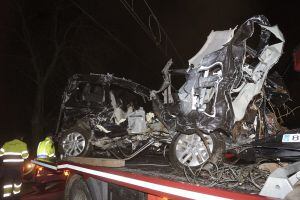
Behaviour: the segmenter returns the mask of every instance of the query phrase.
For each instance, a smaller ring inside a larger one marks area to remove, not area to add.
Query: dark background
[[[36,92],[36,85],[33,80],[34,74],[31,55],[21,38],[24,31],[22,27],[22,18],[26,21],[27,27],[41,72],[45,71],[53,56],[54,40],[53,34],[56,30],[58,41],[66,40],[67,46],[55,64],[55,67],[45,87],[44,110],[45,119],[43,125],[45,132],[53,130],[57,117],[63,89],[69,76],[75,73],[112,73],[117,76],[128,78],[154,89],[158,88],[162,81],[160,71],[169,58],[173,57],[177,68],[187,67],[187,60],[197,53],[204,43],[211,30],[222,30],[232,28],[240,24],[253,15],[262,14],[268,18],[272,25],[278,24],[284,35],[286,40],[283,56],[275,67],[283,76],[291,95],[292,102],[288,104],[291,108],[300,104],[299,85],[300,75],[292,69],[292,51],[300,42],[300,25],[299,8],[296,1],[264,1],[254,0],[250,1],[232,0],[225,1],[173,0],[147,0],[149,4],[175,46],[183,61],[179,58],[169,44],[163,46],[163,51],[159,50],[127,11],[119,0],[98,0],[80,1],[58,0],[29,0],[23,1],[1,0],[0,5],[0,133],[0,144],[6,140],[13,137],[17,134],[23,134],[27,141],[31,141],[31,120],[33,115]],[[134,3],[134,11],[148,24],[148,13],[143,0],[128,1],[129,4]],[[285,125],[291,128],[299,127],[300,112],[296,110],[293,114],[285,119]],[[158,33],[152,21],[153,32]],[[64,35],[69,26],[68,34]],[[54,23],[57,18],[55,30]]]

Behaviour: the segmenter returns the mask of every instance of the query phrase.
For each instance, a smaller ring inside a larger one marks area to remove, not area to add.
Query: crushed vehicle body
[[[83,154],[90,154],[93,148],[87,148],[87,144],[97,146],[104,150],[109,149],[121,137],[129,133],[133,138],[136,133],[145,131],[147,126],[140,124],[140,120],[145,118],[145,112],[138,105],[139,101],[149,101],[150,90],[143,86],[123,78],[118,78],[111,75],[98,74],[84,75],[76,74],[69,79],[68,84],[63,96],[63,101],[61,108],[60,118],[57,127],[61,134],[69,133],[63,140],[59,147],[64,149],[65,156],[77,156]],[[73,142],[77,142],[76,147],[72,146]],[[128,122],[123,123],[127,117],[129,118]],[[97,136],[102,139],[97,141]],[[128,133],[127,130],[127,123],[128,125]],[[136,98],[137,96],[141,99]]]
[[[215,162],[222,160],[224,151],[234,149],[238,153],[245,148],[253,147],[259,157],[264,155],[262,149],[270,148],[284,149],[277,146],[292,133],[284,134],[285,129],[278,123],[273,108],[279,107],[289,100],[288,92],[276,73],[269,75],[270,70],[278,61],[282,53],[284,44],[284,37],[277,26],[271,26],[268,20],[262,14],[249,19],[238,28],[221,31],[212,31],[209,35],[205,44],[196,55],[189,60],[189,65],[187,69],[172,69],[172,59],[168,62],[162,71],[164,81],[158,91],[154,90],[124,78],[119,78],[109,74],[74,75],[69,80],[64,93],[57,127],[57,131],[60,151],[63,156],[85,156],[96,152],[104,156],[110,156],[122,159],[130,159],[146,149],[156,152],[163,153],[168,152],[171,163],[177,167],[197,167],[208,161]],[[186,79],[185,83],[177,90],[172,84],[172,77],[179,74],[184,75]],[[281,138],[272,145],[263,145],[277,136]],[[258,41],[250,40],[257,35]],[[298,134],[296,129],[292,134]],[[294,150],[299,149],[296,144]]]
[[[186,115],[190,115],[194,110],[197,114],[190,117],[197,117],[197,126],[203,131],[209,132],[220,129],[230,132],[236,122],[241,121],[244,117],[248,106],[255,96],[261,94],[263,86],[267,77],[269,71],[278,60],[282,53],[284,41],[282,34],[277,26],[271,26],[266,18],[262,16],[256,16],[248,20],[238,29],[231,29],[224,31],[212,31],[203,47],[194,57],[189,60],[190,67],[187,69],[188,81],[179,89],[179,96],[182,103],[181,108]],[[247,40],[251,37],[254,32],[254,24],[258,24],[261,28],[260,41],[256,49],[250,48],[247,44]],[[268,46],[268,39],[272,33],[279,39],[279,43]],[[254,59],[258,59],[259,63],[251,63]],[[252,59],[248,62],[250,56]]]

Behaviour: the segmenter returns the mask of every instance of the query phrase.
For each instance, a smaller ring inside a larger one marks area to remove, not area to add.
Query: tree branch
[[[37,59],[37,57],[34,51],[30,34],[27,23],[25,17],[23,13],[23,11],[22,7],[19,5],[20,4],[15,2],[15,6],[17,7],[19,14],[21,18],[22,31],[23,35],[23,41],[27,47],[30,54],[31,59],[30,59],[32,63],[34,70],[36,74],[36,78],[37,82],[40,82],[41,80],[41,72],[38,66]]]

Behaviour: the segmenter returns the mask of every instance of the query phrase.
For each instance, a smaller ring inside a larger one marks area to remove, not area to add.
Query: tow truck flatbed
[[[132,161],[126,162],[125,166],[121,167],[107,167],[97,166],[71,161],[63,161],[65,160],[51,162],[47,161],[36,160],[32,161],[35,164],[60,173],[66,170],[70,172],[70,176],[67,181],[65,194],[72,188],[72,176],[82,177],[90,191],[92,199],[100,200],[117,199],[121,196],[123,200],[128,199],[146,199],[150,200],[167,199],[190,199],[213,200],[238,199],[256,200],[259,199],[269,199],[266,197],[255,194],[248,194],[240,192],[202,186],[188,183],[184,175],[174,169],[161,159],[162,160],[156,159],[157,163],[149,163],[147,157],[142,158],[143,162]],[[101,158],[94,158],[93,163],[97,162],[97,159],[101,164]],[[121,194],[113,194],[118,192]]]

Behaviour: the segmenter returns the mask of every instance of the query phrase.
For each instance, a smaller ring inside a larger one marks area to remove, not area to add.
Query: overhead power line
[[[102,24],[99,22],[90,14],[84,9],[76,2],[74,0],[70,0],[71,3],[75,6],[85,15],[96,25],[101,29],[110,37],[118,44],[136,59],[142,64],[145,66],[146,65],[145,62],[136,55],[128,46],[119,39],[107,28]]]
[[[178,51],[173,42],[170,38],[165,30],[161,24],[160,24],[158,19],[154,13],[150,6],[146,0],[144,0],[144,1],[146,5],[150,11],[152,15],[165,35],[166,35],[167,41],[169,41],[170,44],[172,48],[173,48],[181,63],[182,64],[184,65],[184,63],[183,59],[181,55]]]
[[[145,0],[144,1],[144,3],[149,13],[148,18],[148,25],[146,25],[139,15],[136,12],[134,8],[134,0],[131,0],[131,4],[128,3],[127,0],[120,0],[120,1],[128,12],[138,24],[141,28],[146,34],[154,43],[164,56],[168,57],[168,53],[167,51],[168,47],[168,43],[174,51],[178,59],[181,63],[182,65],[186,65],[185,64],[182,57],[178,51],[174,44],[161,24],[147,1]],[[158,31],[158,35],[156,36],[153,30],[152,31],[151,20],[152,18],[155,22],[157,26]],[[164,40],[165,45],[163,48],[163,38]]]

